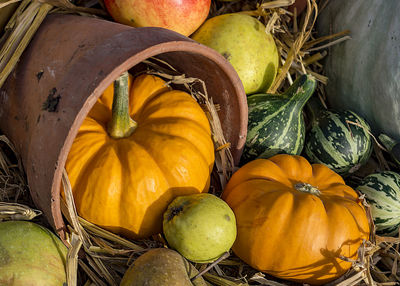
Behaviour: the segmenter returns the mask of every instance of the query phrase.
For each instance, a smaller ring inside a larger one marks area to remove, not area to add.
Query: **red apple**
[[[191,34],[204,22],[208,15],[211,3],[211,0],[104,0],[105,4],[108,11],[115,21],[124,24],[136,27],[145,27],[149,26],[166,28],[177,32],[187,36]]]

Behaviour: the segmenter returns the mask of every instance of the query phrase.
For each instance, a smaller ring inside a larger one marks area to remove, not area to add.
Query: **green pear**
[[[197,269],[178,253],[173,250],[165,248],[157,248],[148,251],[135,260],[133,264],[125,273],[119,286],[143,286],[147,285],[166,286],[205,286],[208,284],[200,276],[192,281],[190,279],[197,275],[198,273]]]
[[[4,222],[0,222],[0,285],[27,286],[27,285],[36,286],[41,286],[66,285],[66,264],[67,248],[57,236],[47,229],[37,224],[26,221],[8,221]]]
[[[279,54],[274,40],[271,34],[266,33],[264,25],[259,21],[251,16],[243,14],[224,14],[209,19],[203,23],[197,31],[192,35],[192,39],[217,51],[225,57],[232,65],[236,71],[243,85],[246,94],[251,94],[259,92],[266,92],[273,82],[276,76],[279,63]]]
[[[188,260],[199,263],[204,263],[213,262],[230,249],[236,238],[237,233],[235,216],[232,210],[225,201],[214,195],[207,193],[196,194],[183,196],[179,196],[172,201],[164,214],[163,225],[163,232],[170,247],[176,250]]]

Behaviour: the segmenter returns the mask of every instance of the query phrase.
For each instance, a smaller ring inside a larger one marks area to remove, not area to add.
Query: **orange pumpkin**
[[[81,126],[67,158],[66,169],[68,173],[78,213],[89,221],[111,231],[133,238],[143,238],[162,231],[162,215],[168,205],[176,196],[209,191],[210,175],[214,161],[214,149],[208,119],[199,105],[189,94],[182,91],[171,90],[162,79],[151,75],[141,75],[136,78],[132,84],[127,85],[125,100],[126,106],[121,106],[114,111],[113,101],[114,93],[113,84],[107,89],[94,106]],[[126,119],[134,120],[132,131],[116,139],[109,135],[110,123],[115,116],[118,121],[127,123]]]
[[[243,166],[232,176],[223,193],[222,197],[234,211],[237,221],[237,238],[233,247],[234,252],[244,261],[254,268],[280,278],[312,284],[322,284],[335,279],[343,274],[351,267],[351,263],[341,258],[356,259],[358,250],[363,240],[367,240],[369,236],[369,225],[365,210],[359,200],[357,194],[351,187],[347,186],[340,176],[322,164],[310,164],[304,157],[292,155],[277,155],[267,159],[257,159]]]

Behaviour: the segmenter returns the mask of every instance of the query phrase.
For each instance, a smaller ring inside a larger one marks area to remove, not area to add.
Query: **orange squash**
[[[366,213],[355,191],[347,185],[340,176],[322,164],[311,164],[301,156],[280,154],[267,159],[258,159],[250,162],[242,167],[232,176],[223,193],[222,197],[234,211],[237,221],[237,237],[232,250],[244,261],[254,268],[280,278],[316,285],[325,283],[339,277],[351,267],[351,263],[341,258],[356,259],[358,250],[363,241],[369,238],[369,225]]]
[[[162,231],[162,215],[168,205],[176,196],[209,191],[210,175],[214,162],[214,149],[208,119],[199,105],[189,94],[182,91],[171,90],[162,79],[151,75],[140,75],[132,82],[129,78],[129,88],[126,83],[126,95],[114,101],[114,88],[112,84],[98,100],[81,126],[67,158],[66,169],[69,176],[78,213],[89,221],[111,231],[133,238],[143,238]],[[130,130],[118,137],[118,131],[124,130],[126,124]],[[114,119],[117,123],[110,129],[110,124]],[[110,133],[112,129],[117,132]]]

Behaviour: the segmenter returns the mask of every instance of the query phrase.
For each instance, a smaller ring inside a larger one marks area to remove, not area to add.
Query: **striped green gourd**
[[[383,172],[371,174],[365,177],[360,185],[356,189],[365,195],[366,200],[370,204],[372,216],[375,224],[377,234],[387,236],[397,236],[400,225],[400,175],[391,171],[383,171]]]
[[[348,175],[356,171],[367,162],[372,152],[372,139],[370,135],[370,126],[364,119],[352,111],[348,110],[343,111],[323,110],[315,105],[315,101],[310,101],[308,108],[311,112],[311,129],[306,133],[305,152],[309,160],[313,163],[318,163],[326,165],[340,175]],[[319,108],[319,112],[315,111]]]
[[[241,160],[241,165],[257,158],[268,158],[279,153],[296,154],[300,154],[304,146],[305,128],[304,120],[302,114],[303,107],[314,91],[316,86],[316,80],[310,75],[301,75],[282,95],[262,94],[255,94],[247,97],[249,111],[248,130],[246,142]]]
[[[379,139],[391,156],[395,163],[397,163],[400,167],[400,142],[398,142],[393,139],[387,135],[382,133],[382,134],[379,135]]]

